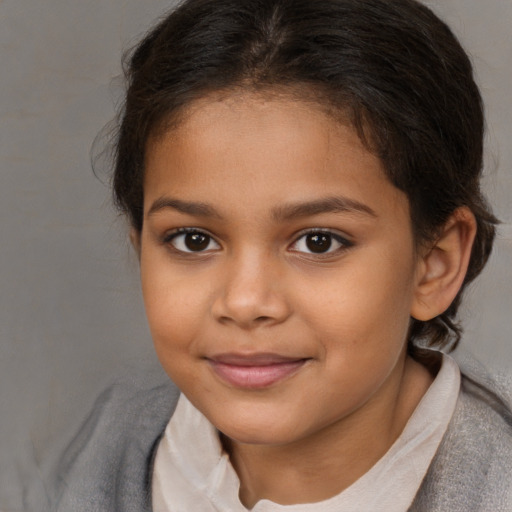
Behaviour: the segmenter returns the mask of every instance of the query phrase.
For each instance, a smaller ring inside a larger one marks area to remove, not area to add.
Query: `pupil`
[[[308,235],[306,240],[306,244],[309,250],[313,252],[318,253],[326,252],[331,247],[332,241],[330,235],[320,233]]]
[[[209,236],[201,233],[188,233],[185,237],[185,244],[188,249],[192,251],[201,251],[207,248],[209,241]]]

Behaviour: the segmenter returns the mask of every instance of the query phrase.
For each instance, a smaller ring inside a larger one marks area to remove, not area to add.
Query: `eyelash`
[[[326,252],[302,251],[292,249],[292,251],[302,254],[306,254],[318,258],[327,257],[331,257],[352,247],[355,244],[343,236],[329,229],[314,228],[303,231],[299,233],[294,242],[289,246],[292,247],[298,245],[302,240],[304,244],[308,244],[306,240],[308,236],[324,236],[329,238],[329,244]],[[337,243],[339,246],[331,250],[333,241]]]
[[[183,236],[183,239],[188,234],[197,234],[205,237],[208,239],[208,243],[207,248],[212,241],[215,244],[219,247],[221,246],[215,241],[214,237],[209,234],[202,229],[194,228],[187,228],[179,228],[168,234],[163,238],[163,244],[172,246],[173,250],[183,254],[202,254],[208,252],[205,250],[198,251],[188,250],[184,250],[177,247],[172,242],[179,238],[177,237]],[[186,243],[184,239],[183,243]]]
[[[300,232],[296,237],[294,242],[289,246],[292,252],[311,255],[318,258],[328,257],[348,249],[355,244],[339,234],[327,229],[315,228]],[[190,227],[179,228],[165,236],[163,240],[163,244],[172,246],[172,249],[181,254],[194,254],[198,255],[208,253],[213,249],[208,249],[212,242],[220,249],[220,244],[215,241],[214,237],[202,229]],[[306,237],[313,236],[328,237],[328,243],[327,250],[323,252],[307,251],[294,249],[293,247],[298,245],[303,240],[307,244]],[[189,234],[196,234],[206,238],[206,249],[197,251],[184,249],[184,244],[186,244],[185,236]],[[180,249],[173,242],[177,240],[180,236],[183,236],[183,245]],[[339,246],[331,250],[333,240]]]

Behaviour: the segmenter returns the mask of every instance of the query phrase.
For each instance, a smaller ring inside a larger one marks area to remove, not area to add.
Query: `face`
[[[393,393],[405,358],[405,345],[417,277],[417,266],[407,198],[386,179],[380,161],[364,148],[353,129],[334,120],[313,105],[281,98],[266,99],[249,93],[218,100],[204,99],[191,106],[182,124],[148,144],[144,190],[144,222],[139,241],[142,287],[148,319],[158,357],[170,377],[219,430],[232,439],[246,443],[284,444],[313,436],[334,425],[341,425],[367,408],[384,404]]]

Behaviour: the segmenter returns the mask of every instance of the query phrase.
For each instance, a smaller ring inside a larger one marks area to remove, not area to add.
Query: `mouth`
[[[274,354],[257,354],[251,355],[229,354],[222,354],[206,359],[216,375],[225,382],[235,387],[245,389],[261,389],[269,387],[297,373],[309,360],[309,358],[292,358]]]

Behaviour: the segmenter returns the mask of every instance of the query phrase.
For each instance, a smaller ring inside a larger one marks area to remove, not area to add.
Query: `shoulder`
[[[442,442],[420,489],[415,505],[411,510],[490,511],[512,511],[512,410],[509,391],[474,361],[464,361],[461,367],[461,388],[455,412]]]
[[[125,380],[112,385],[98,397],[92,410],[78,432],[68,445],[59,461],[46,475],[45,482],[47,510],[85,512],[114,510],[140,512],[145,509],[152,457],[156,444],[175,408],[179,392],[170,381],[147,385]]]

